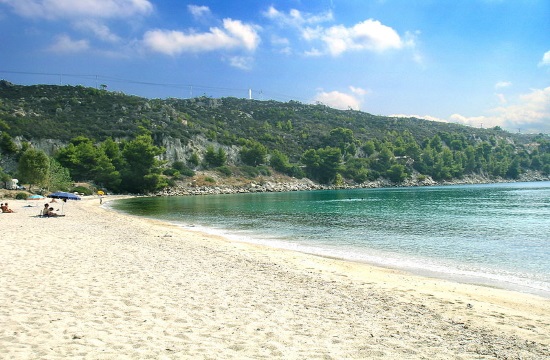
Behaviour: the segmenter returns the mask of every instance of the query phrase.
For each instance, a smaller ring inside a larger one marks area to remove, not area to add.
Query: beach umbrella
[[[29,200],[39,200],[44,199],[44,196],[40,195],[31,195],[26,199]]]
[[[66,192],[55,192],[46,196],[49,198],[61,199],[66,200],[80,200],[82,199],[78,196],[74,194]]]
[[[61,199],[63,200],[62,207],[62,213],[64,213],[64,203],[68,200],[80,200],[82,199],[78,196],[74,194],[66,192],[54,192],[54,193],[47,195],[47,197],[55,199]]]

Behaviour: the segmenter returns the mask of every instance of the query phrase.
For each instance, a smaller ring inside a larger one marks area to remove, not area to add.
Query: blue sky
[[[342,109],[352,108],[375,114],[393,116],[413,116],[485,127],[500,126],[510,131],[550,133],[550,0],[284,0],[198,1],[170,0],[0,0],[0,78],[19,84],[64,84],[92,86],[107,85],[109,90],[153,98],[209,96],[216,97],[232,96],[247,98],[250,88],[253,99],[320,103]]]

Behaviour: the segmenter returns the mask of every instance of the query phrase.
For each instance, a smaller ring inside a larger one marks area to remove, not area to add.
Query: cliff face
[[[224,146],[212,141],[210,141],[203,136],[198,135],[193,137],[184,144],[180,139],[167,136],[161,139],[161,146],[166,149],[165,153],[160,156],[160,159],[171,163],[175,161],[181,161],[185,163],[193,153],[197,154],[201,160],[208,147],[212,146],[217,149],[220,148],[224,150],[227,156],[227,162],[230,164],[239,164],[239,147],[235,146]]]
[[[165,153],[159,156],[159,160],[165,161],[170,164],[176,161],[181,161],[185,163],[194,152],[198,155],[201,161],[207,148],[212,145],[215,149],[222,148],[225,152],[227,156],[227,162],[230,164],[239,164],[239,147],[235,146],[225,146],[209,140],[203,136],[198,135],[193,137],[185,143],[180,139],[167,136],[162,138],[160,146],[166,149]],[[68,145],[68,142],[57,139],[32,139],[29,141],[22,139],[22,137],[17,137],[13,140],[20,149],[24,142],[30,142],[32,147],[45,152],[49,156],[54,156],[58,150]],[[16,170],[17,164],[14,156],[3,155],[0,159],[0,166],[6,171],[12,171]]]

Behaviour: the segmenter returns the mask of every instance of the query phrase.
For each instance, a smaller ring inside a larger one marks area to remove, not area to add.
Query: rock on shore
[[[523,174],[518,180],[491,177],[479,175],[471,175],[458,179],[440,181],[436,181],[429,177],[412,177],[399,184],[391,182],[387,179],[381,178],[374,181],[366,182],[359,184],[326,185],[316,183],[306,178],[300,179],[285,177],[259,177],[252,180],[242,181],[226,181],[222,178],[217,179],[215,185],[197,185],[195,181],[187,182],[183,182],[175,186],[167,188],[155,194],[158,196],[177,196],[200,195],[229,194],[245,193],[280,192],[346,189],[369,188],[404,187],[431,186],[471,184],[526,182],[549,181],[550,177],[542,175],[540,172],[531,171]]]

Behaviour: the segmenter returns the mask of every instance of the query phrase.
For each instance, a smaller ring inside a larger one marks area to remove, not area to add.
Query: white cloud
[[[543,56],[543,57],[540,63],[539,62],[539,66],[550,66],[550,51],[547,51]]]
[[[507,81],[500,81],[495,84],[495,88],[498,89],[506,88],[511,86],[512,84],[511,82]]]
[[[97,37],[103,41],[113,43],[118,43],[121,39],[120,37],[110,31],[109,27],[99,22],[90,19],[88,20],[77,21],[75,24],[75,27],[82,30],[93,33]]]
[[[283,54],[288,55],[292,54],[292,50],[290,46],[290,42],[288,38],[277,36],[279,35],[272,35],[271,38],[271,44],[275,47],[277,48],[276,52]]]
[[[376,20],[369,19],[348,28],[342,25],[333,26],[326,29],[314,28],[305,29],[302,36],[307,40],[320,40],[325,44],[326,50],[330,55],[337,56],[348,51],[360,51],[364,50],[378,52],[382,52],[392,49],[402,49],[406,44],[395,30],[387,26]]]
[[[499,125],[492,118],[484,116],[467,117],[459,114],[452,114],[449,118],[449,122],[457,123],[474,127],[493,127]]]
[[[550,132],[550,87],[542,89],[536,89],[527,94],[520,95],[519,100],[515,103],[507,106],[503,106],[492,109],[490,112],[494,114],[495,121],[499,122],[501,126],[508,128],[540,129],[545,128],[545,132]]]
[[[277,25],[285,29],[294,28],[299,32],[302,40],[312,43],[312,49],[302,52],[307,56],[315,56],[328,55],[337,56],[350,51],[365,51],[382,52],[393,49],[416,48],[417,38],[420,32],[406,32],[402,38],[393,28],[383,24],[378,20],[370,19],[360,22],[350,27],[341,24],[332,26],[321,26],[322,23],[335,21],[332,11],[316,14],[304,13],[294,8],[287,13],[277,10],[273,5],[262,14]],[[415,51],[412,60],[422,65],[424,60],[421,54]]]
[[[54,19],[60,19],[65,18],[72,19],[76,17],[93,18],[129,18],[140,15],[147,15],[153,11],[153,4],[148,0],[0,0],[2,2],[12,7],[14,12],[23,17]]]
[[[313,57],[318,57],[324,55],[319,49],[313,48],[312,49],[304,52],[305,57],[306,56]]]
[[[464,116],[460,114],[452,114],[446,122],[454,122],[470,126],[489,128],[499,126],[510,131],[520,129],[524,132],[536,133],[541,132],[550,134],[550,87],[542,89],[535,89],[528,93],[518,96],[514,102],[509,101],[505,101],[505,105],[488,110],[489,115],[485,116]],[[429,117],[420,117],[424,119]]]
[[[505,95],[501,93],[497,93],[496,95],[500,104],[506,104],[508,102],[506,97]]]
[[[359,96],[364,96],[368,94],[369,92],[368,90],[352,86],[349,87],[352,92],[353,93]]]
[[[314,98],[314,102],[318,102],[333,108],[345,110],[352,109],[356,110],[360,110],[363,98],[368,92],[367,90],[360,88],[349,86],[351,93],[347,93],[336,91],[327,92],[323,91],[318,92]]]
[[[233,56],[233,57],[226,58],[230,65],[236,68],[243,70],[249,70],[251,69],[253,64],[254,58],[250,57],[242,56]]]
[[[189,5],[188,4],[188,9],[191,14],[197,19],[203,18],[211,15],[211,11],[210,10],[207,6]]]
[[[185,33],[180,31],[168,30],[160,30],[160,29],[148,31],[144,34],[143,41],[146,47],[153,51],[163,53],[169,55],[175,55],[186,52],[193,53],[229,49],[242,48],[249,51],[255,50],[259,44],[260,38],[254,26],[245,24],[238,20],[223,19],[223,29],[216,27],[210,28],[210,32],[198,33],[193,32]]]
[[[444,122],[448,122],[448,120],[443,119],[428,115],[420,115],[402,114],[391,114],[390,117],[403,118],[414,118],[427,120],[432,121]]]
[[[87,40],[73,40],[67,35],[61,35],[56,38],[54,43],[49,48],[50,51],[58,53],[74,53],[81,52],[85,51],[89,49],[89,44]]]
[[[303,13],[295,9],[291,9],[288,14],[278,11],[275,7],[271,6],[268,10],[264,12],[264,16],[274,21],[281,26],[286,26],[301,27],[305,25],[308,25],[331,21],[333,20],[333,13],[330,11],[324,13],[318,14]]]

